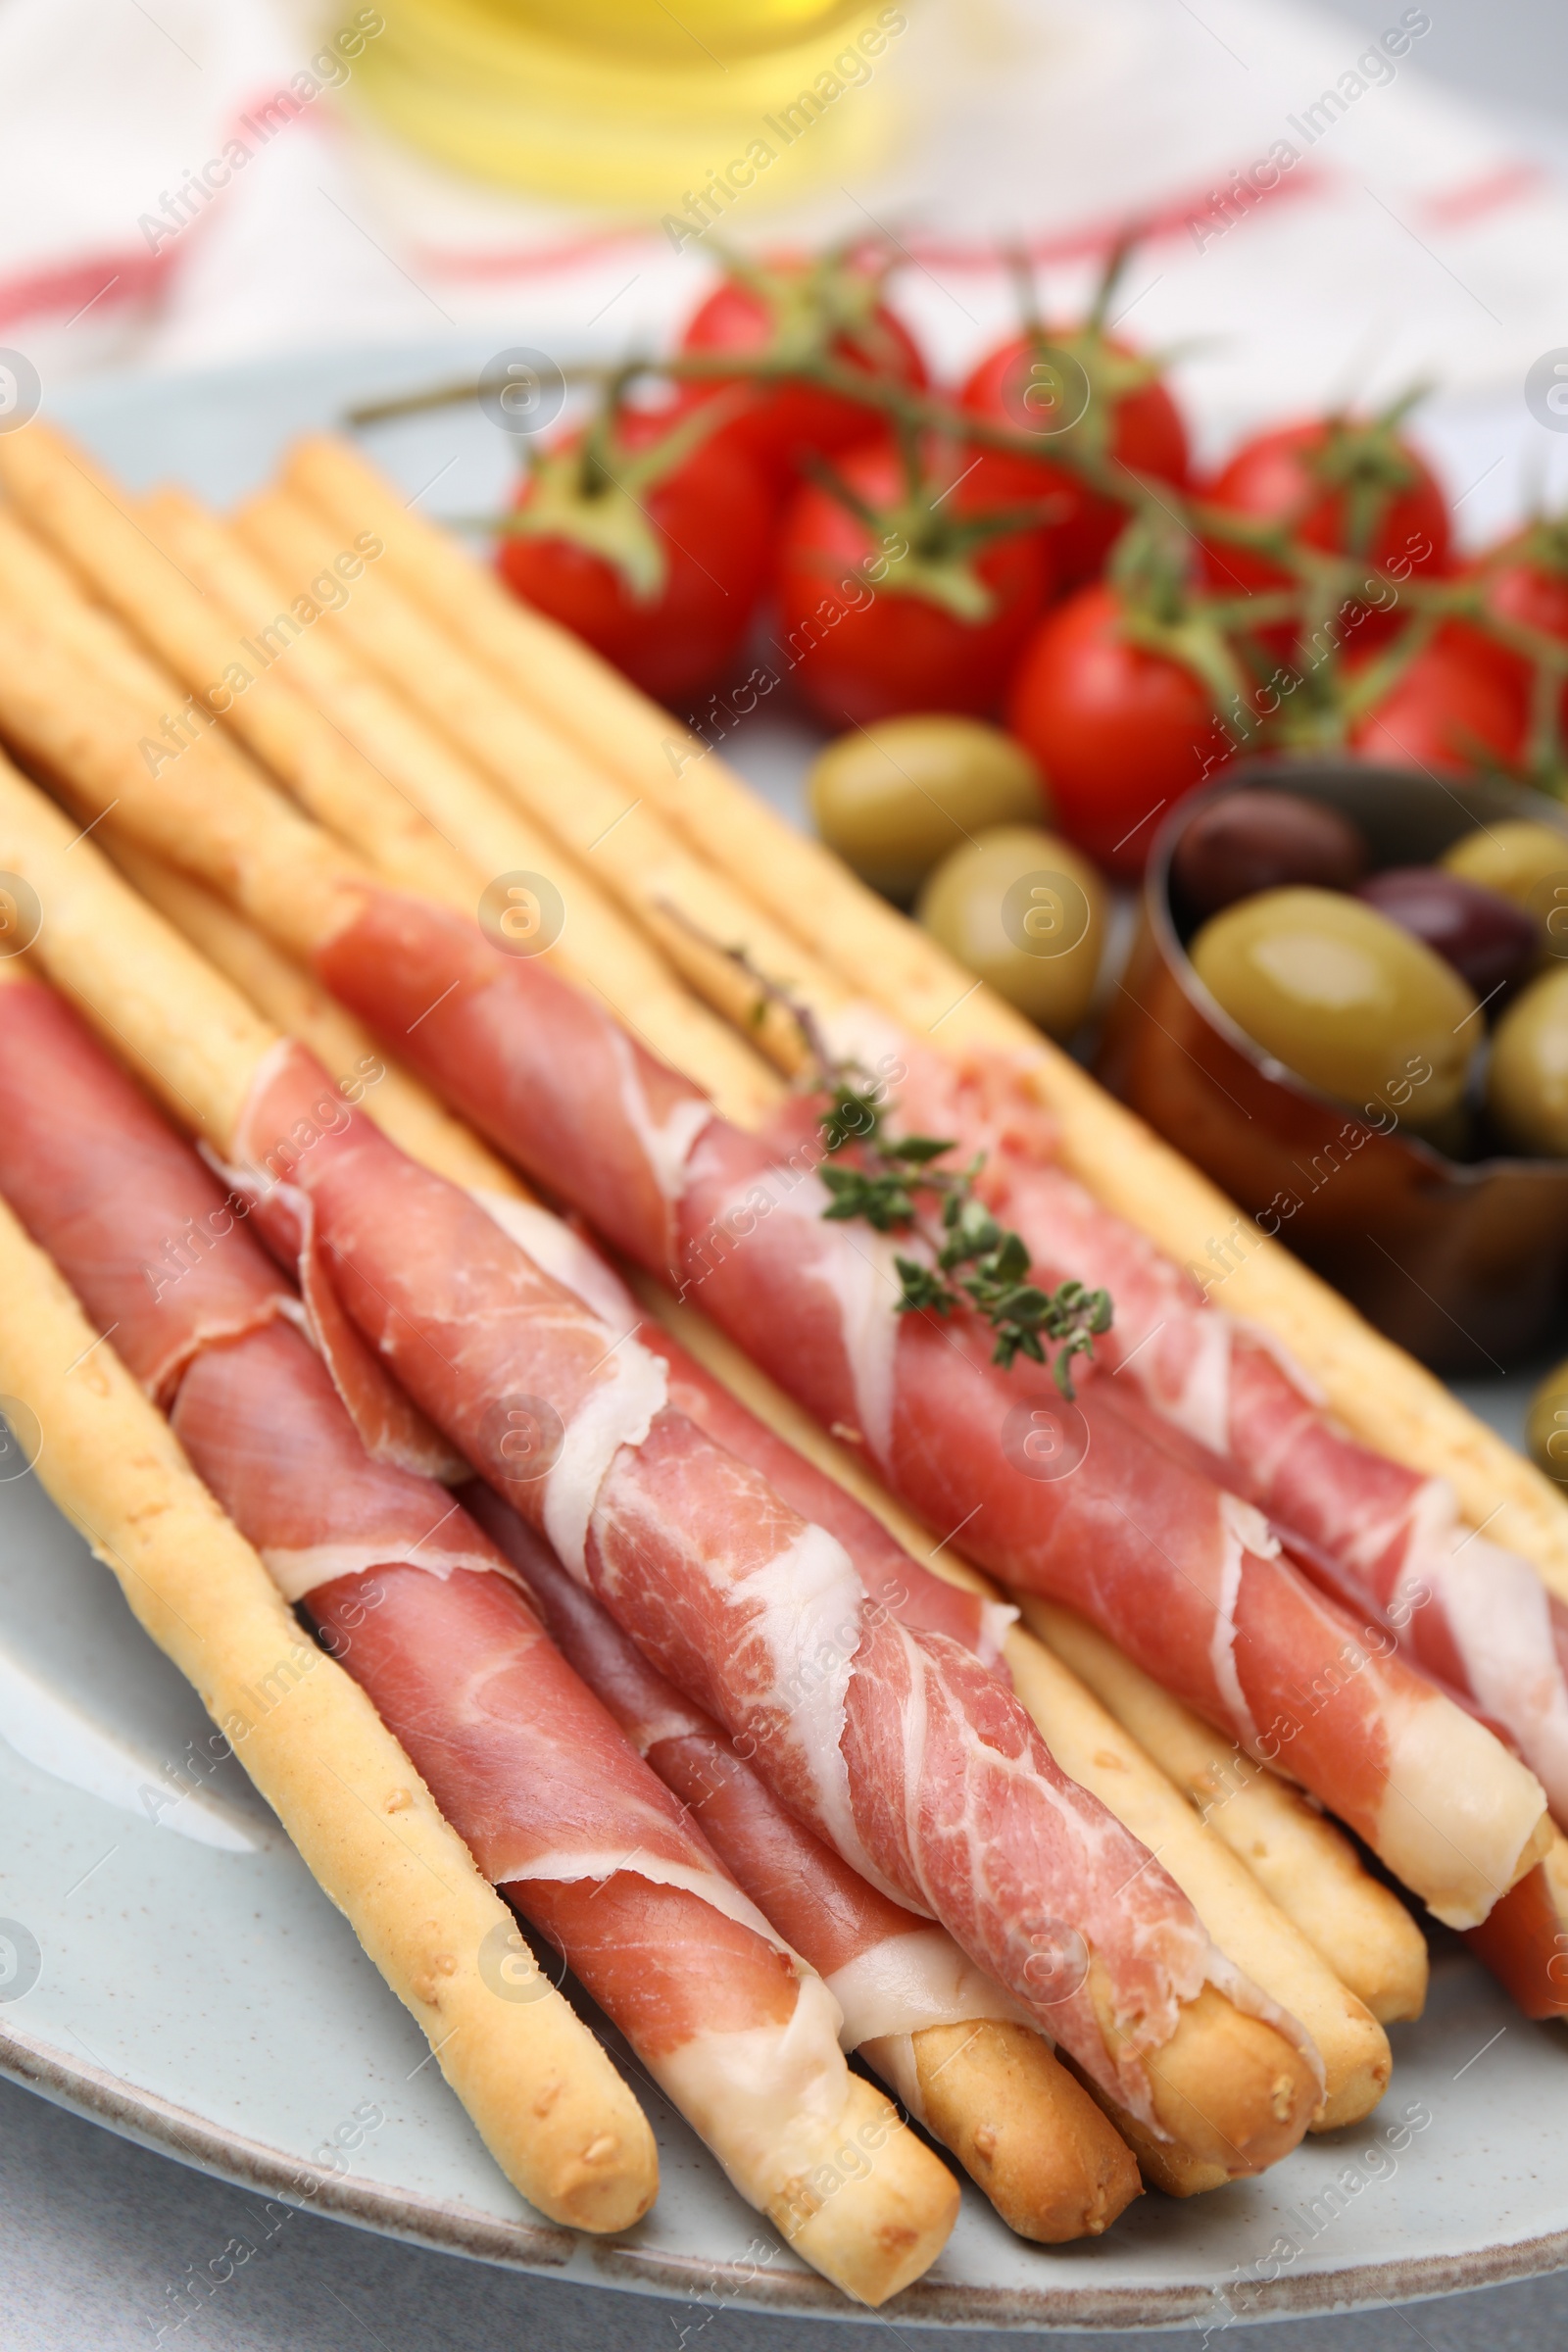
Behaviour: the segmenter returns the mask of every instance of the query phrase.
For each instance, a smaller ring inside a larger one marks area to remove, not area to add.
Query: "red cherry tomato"
[[[881,274],[852,261],[784,261],[723,280],[699,308],[683,331],[679,349],[690,356],[734,354],[804,365],[824,356],[856,370],[922,389],[928,380],[921,353],[908,331],[878,298]],[[837,392],[796,379],[755,388],[742,415],[723,428],[723,436],[762,466],[776,480],[787,476],[806,455],[832,455],[863,440],[881,424],[879,413]],[[743,379],[717,378],[722,385]]]
[[[1316,418],[1259,434],[1237,450],[1205,491],[1210,502],[1244,516],[1286,524],[1310,547],[1364,559],[1368,567],[1441,573],[1447,568],[1451,532],[1446,498],[1429,467],[1412,446],[1384,421]],[[1204,551],[1210,582],[1221,593],[1254,592],[1289,584],[1290,575],[1264,556],[1213,540]],[[1372,612],[1363,625],[1374,637],[1392,626],[1392,611]]]
[[[1025,502],[1049,496],[1060,503],[1060,518],[1045,526],[1056,576],[1064,587],[1096,576],[1128,515],[1125,508],[1086,486],[1068,466],[1052,461],[1052,442],[1103,454],[1113,465],[1182,485],[1189,474],[1188,438],[1180,411],[1152,365],[1088,325],[1010,338],[978,363],[963,386],[960,403],[970,414],[995,423],[1041,434],[1040,461],[984,451],[975,478],[984,494],[1000,502]]]
[[[1024,653],[1009,697],[1008,723],[1039,762],[1059,827],[1102,864],[1127,876],[1141,871],[1161,817],[1173,803],[1227,762],[1234,748],[1218,722],[1209,692],[1193,671],[1174,660],[1132,644],[1124,633],[1122,605],[1112,588],[1098,583],[1081,589],[1045,615]]]
[[[542,456],[517,492],[514,511],[521,525],[503,538],[496,563],[512,591],[569,627],[659,701],[679,704],[712,682],[739,651],[766,579],[776,503],[757,467],[720,433],[709,436],[659,472],[657,453],[678,419],[678,412],[625,412],[616,420],[607,468],[585,462],[586,435],[576,432]]]
[[[1352,746],[1371,760],[1428,769],[1465,772],[1517,762],[1523,748],[1526,715],[1517,687],[1503,680],[1447,628],[1409,663],[1388,695],[1351,729]],[[1365,666],[1365,657],[1346,664],[1349,681]]]
[[[1048,578],[1044,555],[1032,533],[1011,533],[964,554],[965,527],[986,511],[971,480],[962,479],[967,454],[945,453],[913,498],[908,494],[901,460],[890,445],[879,440],[849,454],[838,466],[842,481],[873,517],[869,522],[822,487],[803,485],[786,511],[779,547],[778,593],[783,631],[799,691],[831,724],[863,723],[914,710],[983,714],[993,710],[1045,598]]]
[[[1481,582],[1487,612],[1568,644],[1568,548],[1548,526],[1524,533],[1502,548],[1465,567],[1464,576]],[[1450,631],[1455,642],[1528,703],[1535,669],[1530,661],[1473,622],[1456,621]],[[1564,686],[1563,718],[1568,722],[1568,686]]]

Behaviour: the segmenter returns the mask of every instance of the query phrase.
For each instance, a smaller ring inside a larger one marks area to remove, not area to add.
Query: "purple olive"
[[[1183,912],[1199,920],[1259,891],[1290,886],[1308,886],[1348,892],[1357,884],[1368,863],[1366,844],[1357,827],[1334,808],[1301,795],[1277,789],[1257,788],[1237,790],[1217,800],[1191,819],[1172,854],[1172,886]]]
[[[1482,1003],[1497,1009],[1496,1000],[1531,969],[1539,945],[1537,926],[1529,911],[1494,891],[1437,866],[1386,868],[1360,884],[1356,895],[1427,946],[1458,971]]]

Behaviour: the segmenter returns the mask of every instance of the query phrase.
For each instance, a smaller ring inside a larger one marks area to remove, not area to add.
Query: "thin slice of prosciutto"
[[[649,1057],[605,1011],[536,960],[500,956],[459,919],[389,893],[373,895],[318,958],[326,982],[527,1171],[637,1263],[675,1282],[822,1424],[861,1446],[891,1487],[932,1527],[1009,1584],[1047,1593],[1086,1614],[1148,1670],[1250,1752],[1288,1770],[1359,1833],[1442,1919],[1463,1928],[1479,1922],[1513,1882],[1542,1834],[1543,1794],[1534,1777],[1384,1641],[1380,1626],[1358,1626],[1292,1566],[1256,1506],[1155,1445],[1116,1405],[1111,1378],[1091,1372],[1072,1410],[1026,1367],[1006,1374],[990,1362],[990,1334],[974,1321],[896,1311],[901,1286],[891,1261],[909,1240],[823,1220],[828,1199],[809,1141],[788,1155],[723,1122],[690,1084]],[[408,1367],[413,1393],[471,1460],[481,1433],[455,1427]],[[338,1268],[346,1303],[372,1333],[379,1319]],[[595,1577],[614,1612],[617,1570],[605,1561]],[[605,1492],[619,1511],[618,1478]]]
[[[559,1951],[754,2203],[785,2211],[850,2098],[837,2001],[717,1861],[689,1809],[652,1770],[547,1635],[511,1563],[444,1486],[367,1451],[322,1358],[297,1326],[299,1303],[242,1221],[209,1225],[226,1194],[51,992],[26,982],[6,988],[0,1014],[0,1188],[135,1370],[163,1387],[173,1427],[197,1470],[333,1655],[359,1681],[487,1876]],[[172,1290],[141,1278],[168,1233],[211,1230]],[[520,1953],[503,1947],[487,1959],[499,1998],[539,1980],[511,1974]],[[299,1115],[322,1111],[319,1072]]]
[[[1273,2024],[1279,2015],[1216,1949],[1175,1882],[1096,1800],[1059,1771],[1013,1694],[971,1653],[945,1636],[906,1626],[868,1596],[841,1542],[795,1511],[758,1473],[668,1403],[666,1367],[548,1274],[466,1194],[406,1158],[362,1113],[300,1144],[319,1071],[301,1048],[280,1045],[258,1072],[235,1146],[265,1191],[257,1212],[279,1250],[318,1247],[344,1309],[447,1438],[595,1594],[657,1668],[746,1747],[775,1796],[887,1897],[939,1920],[968,1958],[1067,2047],[1100,2085],[1158,2132],[1149,2063],[1206,1983]],[[295,1152],[285,1181],[270,1182],[284,1138]]]

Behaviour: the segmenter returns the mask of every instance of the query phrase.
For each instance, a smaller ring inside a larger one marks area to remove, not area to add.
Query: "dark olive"
[[[1260,891],[1292,885],[1352,890],[1367,866],[1367,848],[1357,827],[1335,809],[1300,795],[1278,789],[1242,789],[1221,797],[1190,820],[1172,856],[1172,886],[1183,913],[1198,921]]]
[[[1355,894],[1435,952],[1462,975],[1484,1004],[1526,975],[1536,956],[1539,931],[1531,913],[1497,892],[1437,866],[1410,866],[1385,869],[1362,882]]]

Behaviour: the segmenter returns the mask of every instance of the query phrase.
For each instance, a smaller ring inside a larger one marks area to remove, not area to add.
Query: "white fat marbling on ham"
[[[704,1097],[688,1097],[674,1101],[662,1121],[657,1121],[649,1104],[629,1038],[617,1027],[608,1032],[619,1074],[619,1103],[628,1124],[636,1135],[661,1193],[671,1204],[679,1200],[684,1190],[687,1164],[699,1136],[714,1115],[711,1103]]]
[[[802,1221],[808,1237],[799,1273],[829,1291],[837,1307],[844,1354],[850,1370],[859,1432],[872,1455],[881,1463],[888,1459],[892,1443],[899,1324],[898,1302],[903,1286],[895,1261],[898,1256],[923,1253],[909,1233],[883,1235],[866,1226],[823,1221],[831,1197],[815,1177],[794,1184],[776,1200],[775,1210]]]
[[[1210,1659],[1217,1686],[1240,1738],[1250,1746],[1257,1746],[1257,1729],[1241,1682],[1236,1653],[1238,1606],[1245,1560],[1249,1552],[1269,1558],[1279,1557],[1280,1547],[1259,1511],[1228,1492],[1219,1495],[1219,1513],[1224,1532],[1219,1591],[1215,1597],[1215,1616],[1210,1641]]]
[[[738,1581],[731,1590],[739,1600],[755,1602],[775,1673],[774,1695],[786,1708],[788,1737],[808,1769],[827,1834],[842,1855],[892,1899],[907,1902],[907,1896],[886,1879],[865,1852],[856,1821],[842,1745],[848,1690],[861,1637],[864,1590],[844,1545],[823,1528],[806,1522],[787,1549]]]
[[[1179,1388],[1157,1396],[1153,1394],[1153,1366],[1144,1392],[1152,1403],[1187,1435],[1221,1458],[1229,1451],[1231,1399],[1231,1327],[1227,1318],[1216,1311],[1195,1320],[1192,1347]],[[1135,1352],[1118,1367],[1138,1379],[1143,1358]],[[1153,1357],[1152,1343],[1144,1352]]]
[[[471,1197],[537,1265],[571,1292],[614,1329],[627,1329],[636,1321],[638,1310],[630,1293],[599,1253],[569,1224],[535,1202],[470,1187]]]
[[[868,2040],[909,2035],[926,2028],[983,2019],[1029,2023],[1023,2007],[969,1961],[945,1931],[935,1926],[884,1938],[833,1973],[826,1981],[843,2013],[842,2044],[850,2052]]]
[[[836,2131],[848,2103],[850,2087],[838,2039],[838,2010],[821,1979],[808,1974],[799,1981],[796,2006],[786,2023],[696,2036],[671,2054],[649,2057],[650,2070],[715,2153],[732,2182],[753,2204],[765,2211],[784,2201],[800,2181],[833,2155]]]
[[[472,1547],[369,1540],[361,1542],[327,1543],[301,1547],[259,1544],[259,1553],[284,1597],[292,1604],[306,1598],[312,1592],[340,1578],[389,1566],[413,1566],[444,1580],[459,1570],[509,1576],[507,1564],[488,1551]]]
[[[544,1483],[544,1529],[558,1556],[579,1582],[587,1582],[585,1550],[588,1527],[601,1487],[616,1453],[623,1446],[635,1448],[646,1440],[654,1419],[667,1401],[667,1372],[664,1363],[628,1335],[612,1347],[613,1377],[596,1383],[587,1393],[564,1430],[559,1454]]]
[[[623,1848],[564,1848],[529,1851],[514,1864],[503,1853],[489,1857],[495,1882],[502,1885],[522,1884],[531,1880],[562,1884],[602,1883],[625,1872],[653,1884],[671,1886],[693,1894],[735,1923],[753,1931],[808,1974],[807,1966],[733,1880],[720,1871],[651,1852],[644,1845],[629,1851]]]

